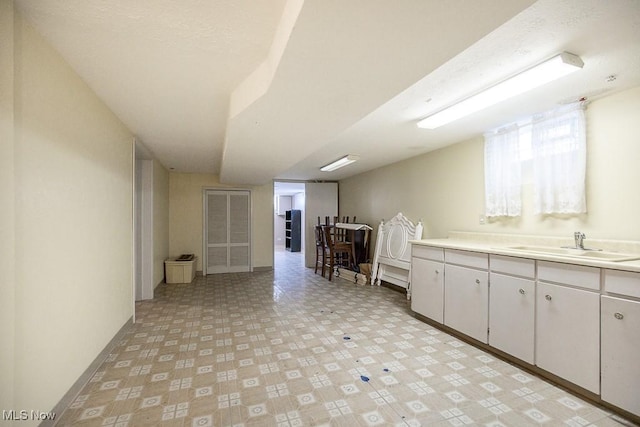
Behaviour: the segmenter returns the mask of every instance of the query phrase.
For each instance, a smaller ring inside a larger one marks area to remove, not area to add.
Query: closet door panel
[[[250,271],[251,267],[250,228],[250,191],[222,190],[205,190],[205,222],[204,227],[205,245],[206,274]]]

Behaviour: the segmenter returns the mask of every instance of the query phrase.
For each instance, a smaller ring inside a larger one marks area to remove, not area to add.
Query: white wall
[[[238,188],[251,190],[251,200],[252,260],[252,268],[273,268],[273,214],[274,210],[273,201],[273,183],[260,186],[233,187],[221,184],[217,175],[207,174],[188,174],[171,172],[169,176],[169,250],[172,257],[184,253],[195,253],[198,258],[197,270],[202,272],[203,222],[203,188]]]
[[[14,136],[2,150],[2,185],[15,195],[15,200],[4,205],[2,211],[14,209],[15,242],[13,249],[2,240],[2,257],[14,255],[15,268],[3,271],[3,283],[8,272],[10,281],[7,301],[3,285],[2,316],[13,298],[14,310],[8,309],[14,329],[2,337],[2,408],[51,410],[132,315],[133,282],[132,278],[133,238],[132,226],[133,180],[133,136],[48,44],[17,13],[11,26],[11,4],[2,0],[0,34],[2,42],[3,87],[9,79],[4,73],[13,71],[15,103],[11,106],[3,100],[0,121],[3,125],[3,135],[10,135],[3,124],[13,121]],[[6,51],[6,44],[13,37],[13,62]],[[7,352],[9,368],[4,367]],[[11,150],[15,156],[11,165]]]
[[[587,214],[573,217],[533,215],[530,182],[524,186],[523,217],[510,220],[501,219],[491,221],[485,225],[479,225],[479,215],[484,212],[484,180],[483,139],[480,137],[340,181],[340,214],[357,215],[358,221],[377,225],[382,218],[388,219],[400,211],[413,220],[422,219],[425,226],[424,237],[446,237],[451,230],[542,235],[569,237],[577,230],[584,231],[588,238],[634,240],[640,240],[640,192],[637,187],[640,182],[640,145],[637,138],[640,133],[640,87],[593,101],[587,110]]]

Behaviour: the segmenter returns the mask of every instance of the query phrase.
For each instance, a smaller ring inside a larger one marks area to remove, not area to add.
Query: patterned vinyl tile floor
[[[136,303],[137,321],[62,415],[56,425],[127,427],[131,426],[453,426],[472,425],[495,426],[610,426],[631,425],[608,411],[584,401],[520,369],[412,317],[405,296],[389,288],[355,285],[340,279],[330,282],[303,266],[302,254],[277,251],[275,271],[216,275],[197,278],[192,284],[160,285],[153,300]]]

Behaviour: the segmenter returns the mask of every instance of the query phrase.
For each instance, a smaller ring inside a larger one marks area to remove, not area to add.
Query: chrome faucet
[[[584,250],[584,239],[586,238],[585,234],[577,230],[574,234],[575,248]]]

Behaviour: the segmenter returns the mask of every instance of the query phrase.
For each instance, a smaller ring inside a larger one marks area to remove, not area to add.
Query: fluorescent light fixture
[[[327,165],[323,166],[320,170],[326,172],[335,170],[353,163],[359,159],[359,155],[347,155]]]
[[[487,107],[540,86],[564,76],[583,67],[584,63],[578,56],[564,52],[545,61],[464,100],[440,111],[418,122],[418,127],[429,129],[434,129]]]

